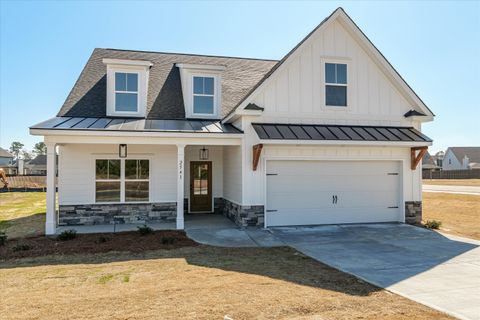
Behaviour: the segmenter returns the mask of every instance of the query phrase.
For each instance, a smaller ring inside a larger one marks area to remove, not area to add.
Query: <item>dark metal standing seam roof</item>
[[[55,117],[31,127],[31,129],[63,130],[90,131],[118,131],[139,132],[143,131],[160,132],[174,132],[197,133],[209,133],[240,134],[244,133],[230,124],[222,124],[220,121],[187,119],[183,120],[164,120],[154,119],[132,118],[104,118],[82,117]]]
[[[431,139],[412,127],[396,127],[374,126],[359,126],[337,125],[315,125],[293,124],[265,124],[253,123],[252,125],[260,139],[265,140],[320,140],[343,141],[378,141],[401,142],[431,142]]]

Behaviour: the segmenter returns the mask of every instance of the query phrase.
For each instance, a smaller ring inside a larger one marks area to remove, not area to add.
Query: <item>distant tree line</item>
[[[9,149],[10,153],[13,155],[15,160],[22,159],[26,160],[24,161],[29,161],[35,157],[39,155],[45,155],[46,153],[46,146],[44,142],[39,142],[35,144],[33,150],[29,151],[28,150],[24,148],[24,144],[20,142],[16,141],[13,141]]]

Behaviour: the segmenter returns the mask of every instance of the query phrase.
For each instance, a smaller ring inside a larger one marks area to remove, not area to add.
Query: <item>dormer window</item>
[[[181,82],[185,108],[185,113],[187,118],[203,118],[216,119],[220,117],[221,99],[221,76],[225,66],[211,65],[181,64],[176,64],[180,71]]]
[[[115,112],[138,112],[138,73],[133,73],[115,72]]]
[[[209,77],[193,76],[193,114],[205,114],[210,115],[214,114],[215,98],[215,77]]]
[[[138,60],[103,59],[103,63],[107,65],[107,99],[106,103],[107,107],[106,112],[107,116],[145,117],[146,113],[147,93],[149,71],[152,63],[148,61]]]

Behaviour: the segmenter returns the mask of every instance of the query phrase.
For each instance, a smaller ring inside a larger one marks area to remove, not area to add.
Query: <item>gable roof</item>
[[[6,150],[2,148],[0,148],[0,157],[5,158],[13,158],[13,155],[12,155]]]
[[[277,62],[276,60],[268,60],[232,57],[171,53],[138,51],[111,49],[101,49],[97,48],[93,52],[57,116],[80,117],[106,117],[106,67],[103,62],[104,58],[116,59],[139,60],[149,61],[153,63],[149,73],[147,98],[146,119],[180,119],[185,118],[184,104],[179,70],[175,63],[215,65],[221,65],[226,67],[222,74],[222,109],[220,113],[221,117],[225,116],[245,95]]]
[[[460,163],[462,162],[464,157],[466,156],[469,158],[469,162],[472,163],[480,163],[480,147],[449,147],[447,150],[447,153],[449,149],[454,155]]]
[[[374,57],[374,61],[384,64],[389,74],[392,75],[394,82],[404,89],[405,93],[418,103],[424,114],[434,116],[434,114],[406,82],[392,65],[356,24],[344,10],[342,7],[339,7],[327,17],[304,38],[277,63],[238,103],[224,118],[223,121],[229,116],[238,108],[268,79],[288,60],[290,56],[302,46],[305,42],[309,40],[311,36],[328,23],[340,17],[346,22],[346,26],[350,28],[355,33],[359,35],[359,39],[365,46],[367,51],[369,51]]]
[[[28,165],[46,165],[47,161],[47,156],[45,155],[37,155],[36,157],[28,162]]]

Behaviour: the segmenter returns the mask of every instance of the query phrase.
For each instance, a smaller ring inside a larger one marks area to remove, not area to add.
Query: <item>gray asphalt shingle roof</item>
[[[0,157],[5,158],[13,158],[13,155],[12,155],[6,150],[2,148],[0,148]]]
[[[447,148],[450,149],[458,160],[458,161],[462,162],[464,157],[466,156],[469,158],[469,162],[472,163],[480,163],[480,147],[451,147]]]
[[[103,63],[103,58],[118,59],[145,60],[153,63],[149,77],[147,103],[147,119],[180,119],[185,118],[184,106],[181,86],[179,69],[174,65],[178,63],[216,65],[221,65],[226,67],[222,74],[222,108],[220,117],[225,116],[278,61],[229,57],[194,55],[109,49],[100,49],[96,48],[92,54],[57,116],[82,117],[106,117],[106,67]]]

